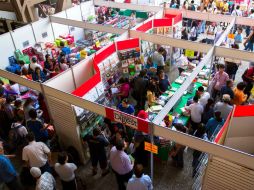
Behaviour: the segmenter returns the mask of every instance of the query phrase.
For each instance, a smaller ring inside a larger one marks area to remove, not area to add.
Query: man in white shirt
[[[42,72],[43,69],[41,65],[37,63],[37,59],[34,55],[31,60],[31,62],[29,66],[29,68],[33,70],[34,72],[36,68],[39,67]]]
[[[61,181],[63,190],[76,190],[76,186],[75,173],[74,173],[77,168],[77,166],[73,163],[68,163],[68,157],[67,153],[63,152],[58,154],[58,163],[56,163],[54,168],[55,168],[56,173],[60,176]]]
[[[36,143],[34,134],[30,132],[26,137],[29,143],[28,145],[23,148],[22,155],[22,160],[24,160],[29,167],[39,167],[43,174],[45,172],[50,172],[51,174],[51,169],[49,165],[49,164],[51,157],[51,153],[49,148],[44,143],[40,142],[37,142]]]
[[[120,140],[116,142],[116,146],[113,147],[110,152],[110,160],[111,166],[116,176],[117,181],[119,190],[125,190],[126,188],[124,183],[129,181],[128,180],[132,177],[133,171],[133,164],[129,156],[124,152],[125,144],[124,140],[120,139],[122,140]]]
[[[127,190],[152,190],[153,188],[152,182],[150,177],[149,176],[144,174],[143,171],[143,166],[141,164],[137,164],[134,168],[134,174],[130,180],[128,182],[127,186]]]
[[[250,18],[254,19],[254,7],[252,10],[251,8],[250,14],[248,18]]]
[[[192,128],[192,132],[196,132],[194,131],[198,128],[198,124],[199,125],[201,121],[202,115],[204,109],[202,105],[198,102],[199,100],[198,96],[194,96],[193,100],[194,104],[193,102],[190,106],[185,107],[187,108],[185,109],[190,111],[190,116],[191,116],[190,120]]]
[[[165,49],[162,47],[160,47],[159,50],[154,52],[152,58],[152,60],[153,64],[157,65],[157,72],[160,70],[164,70],[165,63],[164,60],[163,53],[165,53]]]
[[[233,11],[231,15],[234,16],[243,16],[242,13],[241,9],[240,11],[240,7],[241,6],[237,5],[235,10]]]
[[[233,107],[233,106],[230,105],[230,103],[231,99],[229,94],[224,94],[222,98],[222,102],[220,101],[215,104],[214,110],[216,110],[220,112],[221,112],[221,117],[226,121],[227,118],[231,111],[232,111]]]
[[[39,190],[55,190],[56,188],[56,183],[54,178],[50,173],[46,172],[45,171],[42,175],[42,173],[40,169],[41,168],[36,167],[32,167],[30,170],[31,175],[36,179],[36,188],[34,189]]]

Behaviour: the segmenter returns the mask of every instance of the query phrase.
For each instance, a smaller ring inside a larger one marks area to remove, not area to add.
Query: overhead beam
[[[87,29],[99,31],[111,33],[116,34],[122,34],[127,31],[129,31],[126,29],[114,28],[110,26],[106,26],[98,24],[93,24],[81,21],[74,20],[70,19],[63,18],[51,16],[50,17],[51,22],[66,25],[76,27]]]

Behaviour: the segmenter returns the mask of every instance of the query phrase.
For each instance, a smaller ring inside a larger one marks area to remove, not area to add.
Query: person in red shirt
[[[242,78],[243,80],[246,85],[245,90],[244,88],[244,93],[247,94],[247,99],[248,99],[251,93],[252,87],[253,89],[254,75],[254,66],[251,67],[245,71],[243,75],[242,74]]]

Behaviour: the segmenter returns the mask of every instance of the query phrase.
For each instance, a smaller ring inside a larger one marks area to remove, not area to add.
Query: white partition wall
[[[82,19],[85,20],[86,20],[88,16],[93,15],[95,15],[95,9],[93,3],[93,1],[89,1],[81,3],[80,7],[81,5]]]
[[[16,49],[23,50],[29,47],[34,46],[36,42],[35,40],[34,33],[32,29],[31,25],[26,25],[11,32],[12,37],[13,35],[13,40],[15,44]]]
[[[65,102],[55,98],[51,96],[46,96],[48,104],[50,110],[53,115],[54,124],[57,134],[59,138],[60,144],[62,148],[66,149],[70,146],[72,146],[79,152],[80,158],[82,163],[84,163],[84,155],[78,127],[76,123],[76,117],[72,108],[71,104]]]
[[[32,24],[36,41],[37,42],[50,42],[54,41],[54,36],[51,24],[49,18],[45,18],[43,19],[42,19],[33,23]]]
[[[254,124],[253,126],[254,121],[254,117],[248,116],[244,117],[233,117],[231,121],[231,123],[228,130],[224,145],[250,154],[254,154]]]
[[[55,23],[52,22],[52,26],[55,38],[58,38],[60,34],[61,35],[69,34],[70,31],[68,25],[61,24]],[[61,18],[65,18],[66,20],[67,16],[65,11],[63,11],[59,13],[54,15],[55,16]]]
[[[94,72],[93,71],[93,59],[94,55],[90,56],[86,59],[81,61],[81,62],[76,65],[72,67],[74,76],[74,78],[76,85],[77,88],[83,84],[86,81],[93,76]]]
[[[61,91],[66,92],[68,93],[73,91],[74,89],[75,91],[75,84],[73,79],[73,75],[71,69],[68,69],[50,80],[47,81],[43,84],[47,84],[46,85],[54,88]]]
[[[12,39],[10,33],[7,33],[0,35],[0,56],[1,58],[0,69],[6,70],[5,69],[9,64],[9,62],[8,57],[13,56],[15,49],[13,42],[12,44]]]

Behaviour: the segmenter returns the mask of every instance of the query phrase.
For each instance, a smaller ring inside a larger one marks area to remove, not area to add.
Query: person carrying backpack
[[[22,144],[23,143],[24,143],[25,138],[28,133],[28,132],[25,126],[22,125],[23,121],[23,118],[18,116],[16,120],[17,120],[16,122],[12,123],[10,132],[9,133],[9,139],[13,146],[17,146]]]

